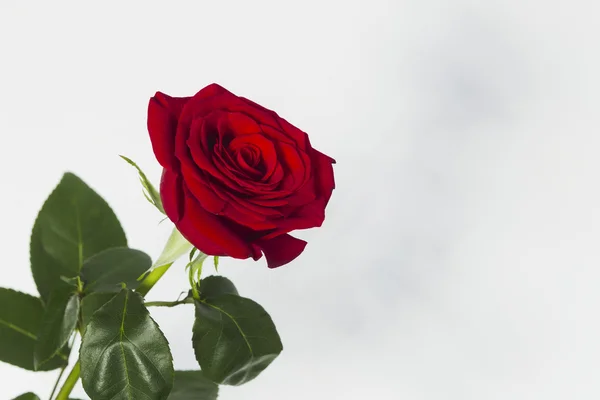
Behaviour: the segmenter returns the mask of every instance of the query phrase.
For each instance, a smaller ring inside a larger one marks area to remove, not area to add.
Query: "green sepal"
[[[176,227],[174,227],[161,253],[152,266],[152,270],[163,266],[172,264],[181,257],[193,249],[193,245],[183,237]]]
[[[197,254],[195,258],[186,265],[186,270],[190,269],[192,270],[188,273],[193,276],[197,276],[198,281],[199,280],[202,269],[203,264],[206,259],[209,256],[199,251],[196,252],[200,254]]]
[[[143,187],[143,193],[146,199],[153,205],[163,214],[165,214],[161,199],[160,194],[155,188],[149,180],[145,174],[137,164],[126,156],[120,155],[120,157],[132,166],[138,171],[140,181]]]

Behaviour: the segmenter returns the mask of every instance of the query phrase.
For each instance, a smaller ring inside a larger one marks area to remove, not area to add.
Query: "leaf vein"
[[[249,350],[252,357],[254,356],[252,347],[249,342],[245,334],[238,323],[234,317],[222,309],[216,306],[201,300],[201,302],[218,311],[224,314],[231,319],[231,320],[235,325],[243,338]]]
[[[38,339],[36,335],[7,321],[0,319],[0,324],[7,326],[7,327],[12,329],[17,332],[30,338],[37,341],[37,339]]]
[[[129,372],[127,366],[125,351],[123,344],[124,328],[125,319],[127,312],[127,306],[129,298],[129,292],[126,292],[123,309],[123,314],[121,322],[120,331],[119,343],[121,350],[126,378],[127,386],[126,388],[128,388],[127,395],[129,399],[134,399],[131,396],[131,392],[129,389],[131,385],[130,384]]]

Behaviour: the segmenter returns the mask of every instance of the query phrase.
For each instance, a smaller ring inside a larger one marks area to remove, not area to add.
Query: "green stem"
[[[184,298],[186,299],[175,301],[160,301],[146,302],[144,303],[146,307],[150,307],[154,306],[161,307],[173,307],[182,304],[190,304],[194,302],[193,298]]]
[[[158,267],[153,270],[147,275],[136,290],[136,292],[143,296],[147,294],[163,275],[166,273],[173,263],[170,263],[165,265]]]
[[[50,395],[49,400],[52,400],[55,392],[66,369],[66,365],[67,366],[66,364],[61,370],[57,379],[53,387],[52,391]]]
[[[49,400],[52,400],[57,389],[60,382],[68,364],[65,364],[65,365],[61,370],[50,395]],[[77,334],[77,332],[73,332],[71,340],[69,346],[72,350]]]
[[[79,378],[80,372],[80,364],[78,360],[77,363],[73,367],[56,398],[56,400],[68,400],[70,394],[77,382]]]

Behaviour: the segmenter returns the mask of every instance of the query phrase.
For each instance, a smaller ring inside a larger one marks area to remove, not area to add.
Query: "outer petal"
[[[288,122],[288,121],[278,116],[277,122],[286,135],[294,139],[300,149],[305,150],[305,151],[310,148],[310,143],[308,139],[308,135],[307,134]]]
[[[299,229],[307,229],[316,227],[320,227],[323,223],[325,218],[325,200],[321,198],[316,200],[309,204],[301,207],[289,216],[276,222],[278,226],[276,232],[288,232]]]
[[[234,258],[243,259],[249,258],[252,254],[252,250],[249,244],[240,236],[226,225],[222,219],[204,210],[184,185],[184,210],[182,218],[176,224],[177,228],[186,239],[205,254],[212,255],[226,255]]]
[[[270,126],[275,129],[279,129],[279,125],[277,121],[280,117],[273,111],[266,108],[246,98],[236,96],[238,100],[229,107],[230,111],[237,111],[245,113],[252,116],[253,118],[258,120],[261,124],[265,124]]]
[[[261,238],[264,240],[269,240],[283,234],[296,230],[319,227],[323,224],[325,217],[325,203],[324,199],[317,199],[317,200],[296,210],[290,215],[285,218],[274,221],[278,227]]]
[[[316,187],[317,195],[325,200],[325,204],[326,206],[335,187],[333,168],[332,164],[334,164],[335,160],[328,156],[318,151],[313,149],[313,155],[312,159],[314,171],[314,175],[316,180]]]
[[[279,161],[283,166],[286,174],[282,180],[281,185],[279,189],[281,192],[292,193],[304,185],[311,176],[311,160],[309,156],[301,150],[296,147],[283,143],[279,143]]]
[[[176,168],[177,162],[174,155],[175,143],[175,136],[179,117],[183,108],[190,98],[189,97],[181,98],[171,97],[158,91],[155,96],[150,99],[148,109],[148,116],[147,125],[154,153],[159,163],[165,168],[172,169]]]
[[[176,223],[180,220],[183,212],[184,201],[182,184],[182,180],[181,176],[170,170],[164,169],[161,180],[160,189],[161,200],[165,211],[170,220]]]
[[[224,88],[216,83],[211,83],[199,91],[194,97],[197,98],[201,98],[201,97],[205,98],[213,96],[224,92],[229,92]]]
[[[197,116],[203,116],[215,110],[222,110],[226,108],[225,106],[233,100],[235,100],[235,95],[224,88],[217,84],[213,83],[205,87],[193,96],[183,111],[181,118],[189,122]]]
[[[307,243],[304,241],[293,237],[287,234],[283,234],[268,240],[259,240],[254,244],[264,253],[269,268],[277,268],[290,262],[299,256],[304,250]]]
[[[225,201],[216,194],[216,191],[209,187],[207,183],[203,181],[199,175],[195,176],[190,173],[186,174],[184,173],[187,178],[186,183],[187,188],[205,210],[216,215],[222,213],[226,206]],[[187,171],[188,167],[187,165],[182,165],[183,171]]]
[[[236,103],[231,108],[247,113],[258,119],[262,124],[267,125],[279,132],[283,136],[287,137],[287,141],[292,140],[295,144],[297,146],[303,150],[308,150],[308,137],[306,133],[297,128],[281,117],[277,113],[262,106],[246,98],[241,97],[238,99],[242,100],[246,107],[238,108],[240,103]]]

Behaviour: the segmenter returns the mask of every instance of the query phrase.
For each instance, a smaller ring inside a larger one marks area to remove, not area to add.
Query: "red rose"
[[[164,167],[160,189],[164,210],[184,237],[202,252],[210,255],[229,256],[240,259],[252,258],[257,261],[264,252],[269,268],[281,266],[296,258],[304,249],[306,242],[288,235],[290,231],[321,226],[325,217],[324,211],[334,188],[333,159],[312,148],[307,134],[292,125],[273,112],[247,99],[235,95],[216,84],[210,84],[192,97],[174,98],[159,92],[150,100],[148,114],[148,128],[154,152],[159,163]]]

